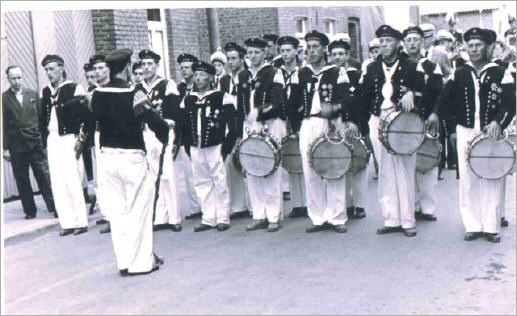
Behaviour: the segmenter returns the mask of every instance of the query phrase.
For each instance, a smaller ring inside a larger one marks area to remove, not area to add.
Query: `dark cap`
[[[41,64],[43,67],[47,64],[51,62],[56,62],[60,64],[64,65],[64,59],[58,55],[46,55],[42,60]]]
[[[83,70],[86,72],[92,71],[93,69],[92,65],[89,63],[85,63],[83,67]]]
[[[160,61],[161,57],[161,56],[151,50],[147,49],[144,49],[139,52],[138,56],[140,60],[147,59],[153,59],[156,63]]]
[[[388,25],[381,25],[375,32],[375,34],[378,38],[383,37],[392,37],[398,40],[401,40],[402,38],[402,33]]]
[[[424,37],[424,33],[422,29],[418,26],[410,26],[404,30],[402,34],[402,38],[405,38],[407,35],[412,34],[416,34],[422,37],[422,38]]]
[[[121,48],[123,49],[118,49],[110,52],[106,57],[105,61],[108,63],[120,63],[129,62],[132,54],[133,54],[133,50],[126,48]]]
[[[488,33],[485,29],[482,29],[478,27],[474,27],[467,30],[463,35],[465,43],[473,39],[478,39],[483,41],[488,44],[492,43],[490,42],[492,35]]]
[[[490,29],[484,29],[487,35],[487,39],[489,44],[496,42],[497,38],[497,33],[494,31]]]
[[[140,69],[142,69],[142,65],[139,61],[138,63],[134,63],[132,66],[132,73],[136,72],[135,71],[135,70]]]
[[[290,36],[282,36],[277,40],[277,44],[280,46],[286,44],[292,45],[295,49],[296,48],[298,47],[300,42],[299,41],[297,38]]]
[[[199,62],[195,62],[192,67],[194,72],[197,71],[203,71],[211,75],[215,75],[215,67],[208,63],[201,61],[197,61]]]
[[[106,62],[106,57],[104,55],[96,54],[97,55],[93,55],[89,60],[89,64],[90,63],[92,67],[97,63],[102,62]]]
[[[330,52],[335,48],[342,48],[346,50],[348,50],[351,48],[348,42],[344,41],[343,39],[339,39],[331,42],[328,47],[328,51]]]
[[[329,44],[329,40],[327,36],[326,35],[315,30],[312,30],[312,31],[306,34],[305,37],[305,41],[313,40],[317,40],[320,41],[321,45],[326,46]]]
[[[195,63],[198,62],[198,58],[190,54],[184,53],[182,54],[180,54],[177,59],[177,62],[181,64],[183,62],[191,62]]]
[[[264,34],[261,36],[264,40],[268,41],[272,41],[272,42],[276,43],[279,37],[277,35],[270,33],[268,34]]]
[[[224,47],[225,52],[234,51],[236,51],[241,54],[245,54],[245,52],[244,48],[237,44],[238,43],[232,42],[228,42]]]
[[[253,38],[249,38],[244,41],[244,43],[247,47],[251,47],[264,48],[267,46],[267,42],[260,38],[257,37]]]

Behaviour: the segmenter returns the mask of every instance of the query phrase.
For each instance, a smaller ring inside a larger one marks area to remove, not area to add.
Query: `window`
[[[350,17],[348,20],[348,32],[350,39],[351,52],[351,56],[360,60],[362,60],[361,34],[360,33],[360,21],[358,18],[354,17]]]
[[[295,17],[296,25],[296,37],[299,38],[303,38],[308,31],[308,18],[306,17]]]
[[[160,76],[164,78],[170,78],[169,61],[168,51],[167,28],[166,24],[165,17],[164,9],[148,9],[147,12],[149,36],[149,42],[152,50],[161,56],[161,60],[160,60],[157,73]]]
[[[335,19],[327,19],[325,20],[324,21],[325,33],[328,35],[332,35],[335,33],[335,29],[336,21]]]

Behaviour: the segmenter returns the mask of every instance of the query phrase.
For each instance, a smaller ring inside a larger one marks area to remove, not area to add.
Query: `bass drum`
[[[354,139],[351,143],[353,149],[352,154],[351,165],[347,172],[348,175],[355,175],[366,168],[370,159],[371,153],[366,144],[363,137]]]
[[[281,158],[281,162],[284,169],[290,173],[297,174],[302,174],[303,172],[301,154],[300,155],[299,138],[292,136],[288,136],[283,139],[282,143]]]
[[[352,150],[350,146],[345,143],[341,137],[327,134],[323,134],[314,140],[314,141],[309,148],[309,162],[313,170],[324,179],[340,179],[345,175],[351,166],[352,154]]]
[[[248,174],[259,177],[266,177],[272,174],[277,169],[280,162],[280,147],[271,135],[263,131],[261,132],[254,132],[248,133],[249,136],[241,142],[237,150],[238,154],[238,161],[242,167]]]
[[[416,165],[416,172],[423,173],[427,172],[438,166],[441,157],[442,147],[439,140],[439,136],[433,137],[427,134],[424,141],[420,147],[417,152]]]
[[[501,178],[511,173],[515,169],[516,155],[516,145],[508,139],[508,134],[504,132],[504,136],[498,140],[492,138],[483,133],[480,133],[475,136],[468,142],[467,157],[467,163],[473,173],[479,177],[484,179],[488,179],[492,180]]]
[[[388,152],[398,155],[409,155],[417,151],[420,146],[423,142],[425,137],[425,124],[421,117],[417,113],[398,111],[393,110],[393,111],[387,113],[387,115],[381,119],[379,126],[379,139]]]

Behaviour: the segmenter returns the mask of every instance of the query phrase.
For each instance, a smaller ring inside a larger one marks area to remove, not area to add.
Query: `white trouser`
[[[249,202],[248,200],[245,180],[244,176],[237,171],[233,162],[231,153],[227,158],[225,162],[227,180],[230,198],[230,210],[232,214],[237,212],[241,212],[247,210]]]
[[[175,134],[173,129],[169,129],[169,140],[168,144],[164,146],[155,136],[153,132],[146,126],[144,132],[144,136],[147,152],[147,158],[152,177],[156,180],[158,176],[160,159],[163,149],[164,155],[163,159],[162,172],[160,179],[158,198],[156,202],[156,207],[154,225],[166,224],[181,224],[181,217],[179,205],[178,190],[176,184],[176,164],[173,160],[172,155],[172,150]]]
[[[371,115],[369,122],[369,127],[370,133],[369,133],[373,151],[376,159],[377,159],[378,164],[380,164],[380,155],[381,149],[383,145],[381,143],[379,139],[378,128],[380,120],[380,118],[374,115]],[[373,162],[373,158],[372,156],[372,160]]]
[[[193,177],[194,187],[201,203],[203,212],[202,219],[202,223],[213,227],[219,224],[229,224],[230,206],[230,199],[227,182],[225,164],[221,155],[221,145],[217,145],[206,148],[191,147],[191,153]]]
[[[416,172],[416,179],[415,208],[416,210],[420,209],[423,214],[428,214],[435,215],[437,207],[437,197],[436,188],[438,181],[437,179],[438,175],[438,167],[436,167],[424,173]]]
[[[105,196],[110,196],[103,203],[110,211],[111,236],[119,270],[126,269],[131,273],[151,271],[153,264],[153,239],[152,222],[153,204],[155,188],[155,179],[149,174],[147,160],[144,152],[140,150],[135,150],[103,148],[103,165],[105,177],[105,181],[102,187],[105,191]]]
[[[328,129],[328,120],[314,117],[303,120],[300,131],[300,149],[302,161],[303,171],[305,179],[308,214],[311,220],[314,225],[321,225],[327,222],[333,225],[345,224],[347,220],[345,195],[346,189],[346,182],[345,177],[337,180],[326,180],[317,175],[310,165],[309,160],[310,145],[317,138]]]
[[[346,183],[346,207],[351,207],[366,208],[367,203],[368,185],[368,168],[365,168],[354,175],[345,175]]]
[[[262,220],[267,218],[269,222],[274,223],[278,222],[282,213],[283,205],[282,182],[281,172],[278,168],[270,175],[266,177],[258,177],[248,174],[247,177],[247,187],[254,220]],[[279,143],[286,134],[285,122],[280,119],[272,119],[265,122],[269,128],[269,133],[274,136]],[[245,120],[244,127],[249,127],[251,131],[257,131],[261,130],[263,125],[260,122]],[[242,136],[246,139],[249,136],[246,134]]]
[[[291,206],[293,207],[304,207],[307,205],[306,198],[306,188],[303,173],[299,174],[293,173],[289,173],[288,177],[289,181],[289,186]]]
[[[101,214],[105,217],[105,219],[109,221],[109,210],[105,206],[103,202],[104,198],[105,189],[103,189],[104,181],[104,171],[102,163],[102,153],[100,149],[100,133],[97,131],[95,131],[94,135],[95,141],[95,145],[94,152],[95,159],[91,159],[94,161],[93,165],[96,183],[96,188],[95,193],[96,191],[97,205],[99,206]]]
[[[194,188],[192,167],[190,159],[185,150],[184,146],[181,146],[176,161],[176,170],[179,170],[176,173],[177,185],[184,183],[185,192],[180,192],[180,197],[186,197],[185,199],[181,198],[180,205],[181,213],[183,217],[193,214],[198,213],[202,211],[201,204]]]
[[[498,205],[498,213],[501,218],[505,217],[505,200],[506,182],[506,177],[508,176],[506,176],[502,178],[502,182],[501,187],[502,187],[500,195],[500,201]]]
[[[63,229],[68,229],[79,228],[88,226],[87,211],[82,188],[82,180],[84,173],[84,166],[82,156],[76,161],[74,147],[76,140],[75,135],[69,134],[61,136],[55,131],[50,131],[47,142],[48,160],[52,191],[57,211],[59,215],[59,223]]]
[[[467,164],[467,157],[468,141],[472,139],[478,132],[475,128],[466,128],[459,125],[456,127],[457,139],[458,165],[460,177],[459,182],[459,194],[460,210],[465,228],[467,232],[476,232],[497,233],[499,230],[499,217],[497,213],[503,207],[501,204],[501,194],[505,189],[503,179],[491,180],[483,179],[476,176],[470,169]]]
[[[414,228],[416,224],[414,213],[415,199],[415,183],[416,153],[409,155],[395,155],[388,152],[385,147],[381,144],[379,162],[379,175],[378,190],[380,206],[384,219],[384,225],[390,227],[402,226],[402,228]]]

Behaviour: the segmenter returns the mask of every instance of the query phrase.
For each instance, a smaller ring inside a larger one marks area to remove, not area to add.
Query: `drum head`
[[[328,142],[325,138],[323,140],[316,142],[311,149],[311,165],[317,174],[326,179],[338,179],[344,176],[350,167],[351,161],[351,149],[344,143],[335,144]]]
[[[299,138],[287,138],[282,145],[281,158],[282,156],[282,165],[286,171],[290,173],[294,173],[299,174],[303,173],[302,162],[299,145]]]
[[[474,174],[485,179],[498,179],[510,173],[514,167],[515,161],[515,150],[511,143],[507,140],[498,141],[486,136],[473,142],[472,146],[470,148],[468,159],[469,165]]]
[[[420,147],[417,152],[416,165],[416,171],[420,173],[424,173],[438,166],[440,159],[442,147],[438,140],[432,139],[426,137],[423,143]]]
[[[418,114],[414,113],[400,112],[387,127],[388,131],[387,132],[386,140],[389,144],[390,147],[396,154],[407,155],[411,154],[417,150],[424,140],[425,134],[425,126],[423,121]]]
[[[354,175],[366,168],[370,158],[370,153],[366,145],[363,140],[353,140],[353,146],[351,164],[347,174]]]
[[[246,172],[254,176],[263,177],[272,173],[277,168],[277,157],[272,147],[267,142],[260,138],[251,136],[242,142],[239,148],[239,160],[242,167]]]

